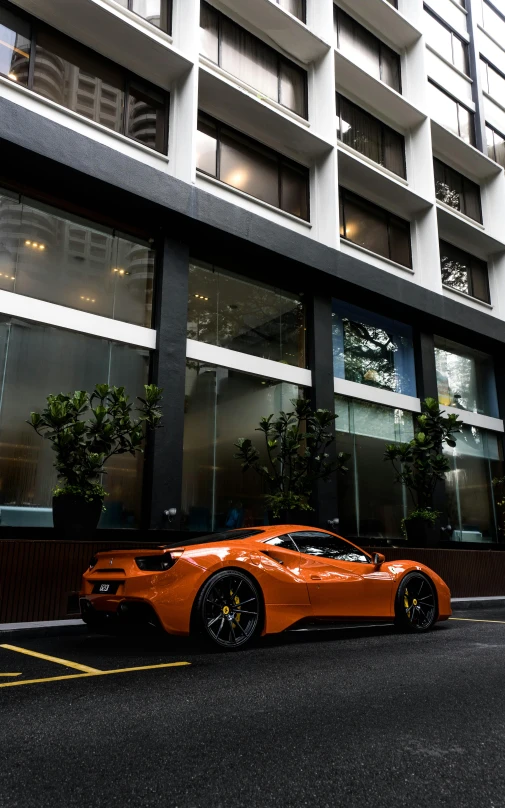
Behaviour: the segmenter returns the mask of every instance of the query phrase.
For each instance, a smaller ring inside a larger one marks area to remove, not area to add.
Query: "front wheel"
[[[199,635],[210,644],[228,650],[242,648],[256,637],[261,627],[262,603],[259,590],[255,582],[247,575],[237,570],[223,570],[210,578],[203,587],[195,605],[195,620]]]
[[[430,630],[437,619],[437,607],[435,590],[431,580],[419,573],[410,573],[401,581],[397,591],[395,608],[396,620],[396,625],[401,629],[412,632],[422,632]]]

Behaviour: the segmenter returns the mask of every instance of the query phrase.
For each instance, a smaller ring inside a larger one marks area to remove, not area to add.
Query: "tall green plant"
[[[106,473],[104,466],[108,459],[114,455],[128,453],[132,455],[143,450],[141,446],[146,430],[159,427],[162,415],[160,405],[162,390],[154,385],[144,385],[145,398],[139,398],[141,406],[137,408],[137,417],[133,417],[133,405],[123,387],[111,387],[106,384],[99,384],[90,395],[85,391],[77,391],[72,395],[59,394],[47,396],[47,405],[40,413],[32,412],[28,422],[40,436],[50,441],[56,456],[54,463],[60,485],[54,490],[54,495],[71,494],[81,495],[88,499],[105,496],[105,491],[100,481],[102,474]]]
[[[411,518],[415,515],[433,522],[433,500],[436,487],[450,469],[448,458],[443,453],[443,446],[456,447],[454,436],[461,431],[461,423],[457,414],[444,415],[440,408],[438,401],[433,398],[428,398],[422,402],[422,413],[416,419],[417,423],[414,438],[408,443],[387,445],[384,458],[392,463],[395,473],[395,481],[404,484],[409,491],[415,511],[410,514]]]
[[[291,402],[294,409],[290,412],[281,412],[277,418],[272,414],[261,419],[257,431],[263,433],[267,462],[263,462],[259,451],[250,439],[240,438],[234,446],[239,450],[233,457],[242,461],[241,466],[244,473],[252,469],[264,480],[267,490],[266,501],[276,518],[284,511],[296,510],[311,511],[310,498],[317,480],[328,480],[335,471],[346,472],[345,464],[350,455],[340,452],[334,461],[330,460],[328,449],[335,439],[331,428],[337,416],[324,408],[312,411],[309,401],[294,398]]]

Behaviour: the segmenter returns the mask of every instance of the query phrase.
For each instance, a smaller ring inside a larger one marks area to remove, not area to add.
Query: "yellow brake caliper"
[[[236,606],[240,606],[240,599],[236,594],[233,600]],[[239,614],[235,616],[235,621],[239,623],[241,614]],[[233,592],[231,590],[229,595],[233,596]],[[235,626],[235,622],[234,621],[233,626]]]
[[[405,589],[404,596],[404,606],[407,611],[409,607],[408,593],[408,589]]]

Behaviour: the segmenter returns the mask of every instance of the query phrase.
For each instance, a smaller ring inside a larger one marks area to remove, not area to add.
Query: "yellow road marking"
[[[15,677],[20,676],[23,674],[20,672],[18,673],[0,673],[0,677]]]
[[[55,677],[50,677],[41,679],[25,680],[0,684],[0,688],[47,682],[51,682],[77,678],[89,678],[126,672],[148,670],[173,667],[186,666],[192,665],[188,662],[182,661],[180,662],[166,663],[162,664],[121,669],[102,671],[98,671],[95,673],[87,673],[66,675]]]
[[[81,671],[87,673],[99,673],[99,670],[82,664],[51,656],[30,650],[15,646],[6,644],[2,644],[0,647],[44,660],[48,661]]]
[[[450,620],[466,621],[471,622],[477,622],[496,623],[505,624],[505,621],[493,620],[478,619],[464,618],[457,618],[451,617]]]

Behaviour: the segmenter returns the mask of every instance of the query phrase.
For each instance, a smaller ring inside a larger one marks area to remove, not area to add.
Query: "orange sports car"
[[[170,635],[196,634],[216,646],[231,649],[245,646],[258,636],[325,624],[395,622],[400,628],[416,632],[428,631],[436,621],[448,619],[451,614],[450,591],[442,579],[432,570],[416,561],[386,562],[382,554],[371,555],[333,532],[309,527],[285,525],[230,530],[152,549],[125,550],[97,553],[83,577],[81,605],[82,618],[91,628],[101,631],[140,621],[160,627]]]

